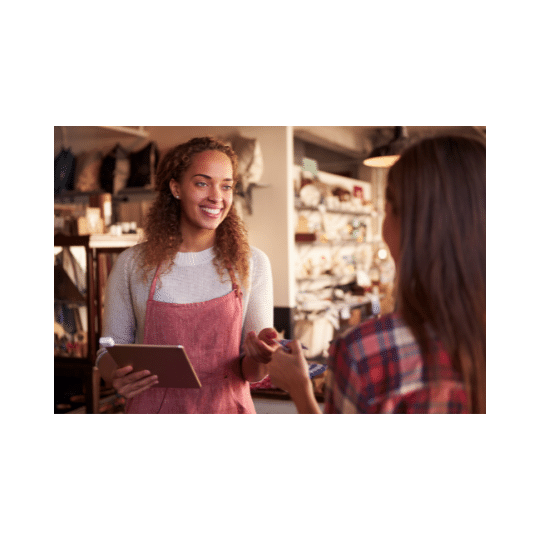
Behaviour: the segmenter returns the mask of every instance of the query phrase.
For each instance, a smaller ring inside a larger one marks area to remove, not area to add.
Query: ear
[[[180,199],[180,195],[179,186],[177,181],[173,179],[171,179],[169,183],[170,189],[172,194],[174,198]]]

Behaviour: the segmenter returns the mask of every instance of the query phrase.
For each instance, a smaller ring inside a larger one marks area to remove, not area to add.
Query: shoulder
[[[414,336],[399,313],[393,313],[381,317],[377,319],[371,319],[355,327],[344,336],[338,339],[345,348],[349,348],[356,349],[356,356],[359,352],[364,357],[368,357],[374,354],[378,355],[384,350],[395,350],[405,347],[414,347],[416,343]]]
[[[351,372],[370,381],[370,389],[375,390],[375,378],[378,384],[394,387],[399,379],[399,372],[403,369],[417,377],[422,362],[419,347],[412,333],[400,315],[395,312],[377,319],[371,319],[355,327],[345,335],[335,340],[332,344],[329,353],[332,358],[335,368],[339,372],[345,377]],[[377,387],[377,392],[383,391]]]
[[[252,246],[250,246],[251,255],[250,262],[251,271],[253,276],[268,276],[271,272],[271,265],[269,257],[260,249]]]
[[[117,260],[125,264],[128,263],[132,264],[133,263],[137,263],[141,261],[143,252],[143,244],[137,244],[126,249],[120,253]]]
[[[127,248],[119,254],[114,266],[114,272],[118,274],[123,274],[125,278],[132,279],[136,277],[142,279],[142,267],[141,263],[144,249],[142,244],[137,244],[137,245]]]
[[[270,261],[268,256],[260,249],[250,245],[251,257],[254,266],[266,265],[270,266]]]

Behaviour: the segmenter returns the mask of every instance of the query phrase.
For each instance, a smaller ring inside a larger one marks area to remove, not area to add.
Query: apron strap
[[[236,296],[242,300],[243,294],[238,284],[235,276],[231,266],[227,264],[227,269],[232,283],[233,289],[236,295]]]
[[[158,264],[150,289],[149,294],[148,300],[151,301],[153,298],[156,286],[157,280],[158,275],[161,264]]]

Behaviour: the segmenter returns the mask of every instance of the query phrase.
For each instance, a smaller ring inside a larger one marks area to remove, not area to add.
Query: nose
[[[219,186],[213,185],[208,195],[208,199],[213,202],[218,202],[222,200],[222,194]]]

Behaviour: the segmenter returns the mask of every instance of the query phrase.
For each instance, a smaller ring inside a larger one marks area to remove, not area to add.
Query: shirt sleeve
[[[137,324],[132,298],[132,284],[133,250],[126,250],[120,254],[108,278],[105,293],[104,312],[102,332],[102,337],[112,338],[115,344],[124,344],[135,343]],[[97,354],[96,366],[106,349],[100,348]]]
[[[266,254],[260,250],[252,247],[252,258],[251,287],[248,303],[246,307],[246,315],[242,331],[242,344],[247,334],[251,331],[258,333],[265,328],[273,327],[273,284],[270,260]]]
[[[325,406],[324,413],[357,413],[364,412],[360,406],[361,398],[359,391],[361,387],[361,380],[356,372],[350,369],[354,362],[350,356],[346,341],[341,338],[337,338],[331,345],[329,349],[328,367],[326,377]]]

